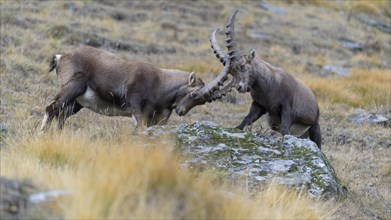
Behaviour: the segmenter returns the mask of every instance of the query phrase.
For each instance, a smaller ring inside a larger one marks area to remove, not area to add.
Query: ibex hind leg
[[[61,112],[57,115],[58,120],[58,124],[57,128],[61,130],[62,129],[66,119],[71,116],[75,114],[80,111],[83,107],[78,102],[74,101],[65,106]]]
[[[281,129],[280,126],[281,122],[277,122],[268,114],[266,114],[266,119],[269,126],[273,131],[281,133]]]
[[[45,113],[40,130],[40,134],[41,133],[47,130],[50,126],[53,119],[56,115],[56,112],[51,110],[53,105],[54,105],[55,101],[52,102],[52,103],[48,105],[45,109]]]
[[[311,140],[316,143],[319,149],[321,149],[321,132],[320,127],[318,122],[314,123],[309,129],[309,132],[308,130],[310,140]]]
[[[47,130],[49,128],[52,121],[54,117],[59,117],[60,113],[64,112],[64,109],[75,102],[76,97],[81,96],[79,95],[83,94],[86,89],[86,84],[82,81],[75,80],[68,82],[62,89],[55,97],[54,101],[46,107],[45,115],[42,124],[40,131],[43,132]],[[65,115],[60,117],[65,118],[66,118]],[[59,124],[59,128],[63,127]],[[71,114],[66,117],[68,117],[73,114]]]
[[[303,139],[308,138],[309,138],[309,132],[308,131],[303,134],[299,136],[299,137]]]

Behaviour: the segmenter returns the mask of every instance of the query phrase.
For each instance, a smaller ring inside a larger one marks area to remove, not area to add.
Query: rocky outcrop
[[[254,191],[263,183],[273,180],[281,184],[304,190],[308,192],[310,196],[318,198],[336,198],[343,194],[345,190],[343,186],[338,179],[334,170],[325,156],[318,148],[315,143],[307,139],[300,139],[289,135],[282,137],[259,136],[255,134],[227,128],[224,128],[210,122],[197,122],[190,125],[184,125],[177,127],[170,126],[158,127],[153,127],[148,130],[149,136],[154,137],[158,137],[164,134],[172,134],[178,140],[177,144],[179,151],[183,153],[186,159],[183,163],[184,166],[206,166],[219,169],[227,172],[232,176],[233,180],[245,179],[244,184],[249,190]]]

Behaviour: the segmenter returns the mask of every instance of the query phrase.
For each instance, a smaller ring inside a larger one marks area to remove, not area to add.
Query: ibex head
[[[228,78],[227,74],[228,74],[229,67],[230,61],[227,59],[225,60],[226,65],[220,74],[213,80],[207,84],[202,85],[197,87],[189,87],[189,89],[185,95],[180,97],[182,98],[177,102],[175,111],[179,116],[183,116],[187,114],[187,112],[197,105],[201,105],[223,97],[226,93],[230,91],[233,86],[235,82],[235,78],[232,77],[228,83],[224,84],[224,83]],[[192,81],[190,75],[189,84]]]
[[[225,65],[224,57],[228,56],[231,63],[229,73],[235,77],[237,82],[236,87],[237,91],[244,93],[250,90],[249,84],[250,80],[251,63],[255,57],[255,52],[256,51],[252,50],[249,55],[240,55],[238,51],[237,44],[235,40],[234,33],[234,20],[238,10],[235,10],[231,15],[228,20],[226,27],[226,46],[228,49],[228,55],[225,55],[223,51],[217,42],[215,34],[220,30],[218,29],[213,31],[210,37],[211,46],[218,59]]]
[[[195,91],[201,90],[201,88],[205,86],[205,83],[200,79],[196,77],[194,72],[192,72],[189,76],[189,80],[187,85],[180,88],[176,96],[176,98],[173,107],[176,108],[176,113],[181,116],[186,114],[190,109],[197,105],[199,105],[205,103],[205,102],[198,104],[198,100],[196,100],[192,102],[186,102],[187,98],[188,100],[189,94],[191,94]]]
[[[245,55],[241,56],[240,60],[236,62],[234,62],[231,66],[231,70],[230,70],[232,75],[235,76],[238,82],[236,86],[237,91],[241,93],[249,92],[250,90],[249,81],[250,83],[250,73],[252,70],[252,62],[255,57],[255,52],[256,51],[252,50],[249,55]]]

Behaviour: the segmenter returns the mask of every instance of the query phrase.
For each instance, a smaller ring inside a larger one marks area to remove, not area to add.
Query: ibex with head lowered
[[[315,97],[312,91],[302,82],[291,75],[281,68],[275,67],[264,61],[256,58],[254,49],[247,55],[240,56],[234,36],[234,20],[238,10],[235,10],[227,21],[226,32],[227,37],[226,42],[230,64],[229,72],[236,78],[236,90],[242,93],[250,91],[253,101],[249,113],[240,124],[236,127],[242,130],[268,112],[268,123],[272,129],[278,131],[284,135],[289,134],[300,136],[307,136],[321,148],[321,133],[319,123],[319,108]],[[227,57],[217,43],[215,36],[218,29],[211,34],[211,41],[212,47],[216,55],[225,66]]]
[[[84,107],[88,108],[98,113],[113,116],[134,116],[137,122],[137,126],[149,126],[166,123],[177,104],[192,91],[197,89],[204,90],[209,94],[210,99],[219,98],[212,94],[222,82],[221,76],[226,75],[223,71],[219,77],[206,85],[192,73],[176,70],[159,69],[148,63],[128,61],[120,58],[111,53],[91,47],[84,46],[67,53],[55,55],[51,62],[50,71],[56,70],[58,80],[61,88],[51,104],[46,107],[46,113],[42,123],[41,131],[45,131],[50,125],[54,117],[58,119],[58,128],[61,129],[66,119]],[[190,109],[199,102],[193,102],[189,105]],[[221,90],[215,94],[220,97]]]

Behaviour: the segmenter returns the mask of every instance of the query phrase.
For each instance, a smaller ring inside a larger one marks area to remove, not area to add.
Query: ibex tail
[[[53,56],[50,62],[49,67],[49,71],[47,72],[52,72],[55,68],[56,70],[56,68],[61,56],[61,54],[57,54]]]

